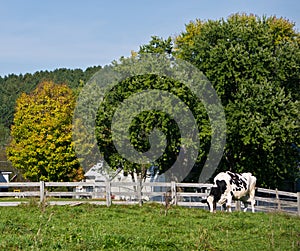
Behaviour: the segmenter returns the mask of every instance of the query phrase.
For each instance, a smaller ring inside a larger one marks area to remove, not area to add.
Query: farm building
[[[95,165],[89,170],[85,174],[85,182],[104,182],[108,181],[113,182],[131,182],[138,181],[136,172],[132,175],[120,168],[113,172],[108,173],[104,168],[103,162],[101,161]],[[145,178],[144,182],[165,182],[164,174],[159,174],[158,168],[153,165],[147,171],[146,180]],[[112,195],[115,199],[124,200],[134,200],[135,198],[127,196],[114,196],[114,192],[126,192],[135,191],[136,187],[134,186],[122,186],[118,187],[112,187]],[[105,191],[104,187],[84,187],[78,186],[80,187],[76,187],[76,192],[95,192],[96,195],[98,191],[99,192],[103,192]],[[165,187],[154,187],[152,191],[146,191],[144,187],[142,192],[165,192]],[[142,199],[149,200],[159,200],[163,198],[153,198],[146,197]]]
[[[0,192],[6,192],[8,191],[8,187],[4,185],[6,184],[4,183],[8,183],[10,180],[10,175],[13,173],[9,171],[0,171]]]

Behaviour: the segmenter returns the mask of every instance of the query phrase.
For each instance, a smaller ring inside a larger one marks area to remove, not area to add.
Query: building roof
[[[5,183],[9,182],[9,175],[13,172],[7,171],[1,171],[0,169],[0,182],[5,182]],[[8,177],[5,177],[6,176]]]
[[[94,179],[98,181],[102,181],[111,180],[123,169],[121,168],[119,168],[116,170],[115,171],[104,168],[104,161],[101,161],[99,162],[88,170],[84,175],[87,179]]]
[[[105,181],[107,179],[107,175],[104,173],[103,168],[103,162],[98,162],[98,163],[90,168],[84,175],[87,178],[101,180]]]

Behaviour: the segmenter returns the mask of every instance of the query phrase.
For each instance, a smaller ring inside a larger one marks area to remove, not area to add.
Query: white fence
[[[47,203],[52,204],[72,204],[81,203],[79,198],[91,198],[84,203],[91,203],[110,206],[112,204],[141,204],[146,201],[155,201],[161,203],[167,203],[171,201],[174,205],[193,207],[207,208],[207,204],[201,202],[201,199],[206,198],[212,184],[191,183],[180,183],[172,182],[168,183],[160,182],[146,182],[142,183],[136,182],[42,182],[31,182],[21,183],[17,182],[3,183],[0,186],[8,188],[9,192],[0,192],[0,197],[12,197],[10,204],[0,200],[0,205],[15,205],[22,203],[16,200],[14,204],[13,198],[38,197],[41,203],[47,199]],[[280,211],[288,213],[300,215],[300,192],[294,193],[268,189],[258,188],[256,192],[257,210],[269,212],[274,211]],[[73,198],[73,200],[64,201],[62,200],[57,201],[50,199],[55,197],[64,198]],[[235,202],[232,206],[237,210],[240,210],[240,204]]]

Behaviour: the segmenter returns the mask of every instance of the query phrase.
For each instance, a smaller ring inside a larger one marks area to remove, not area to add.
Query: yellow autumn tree
[[[79,180],[83,178],[83,172],[80,166],[75,153],[72,141],[72,117],[75,104],[75,98],[71,89],[65,85],[58,85],[52,82],[43,82],[30,94],[21,94],[16,103],[16,108],[13,125],[11,129],[12,140],[7,150],[8,159],[12,162],[13,166],[22,172],[25,179],[32,181],[37,181],[41,180],[48,181],[68,181]]]

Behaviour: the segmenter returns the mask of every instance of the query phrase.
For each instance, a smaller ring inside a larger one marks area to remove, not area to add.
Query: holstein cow
[[[217,203],[224,207],[226,202],[227,211],[231,213],[231,204],[232,200],[238,200],[242,201],[245,207],[244,212],[246,212],[248,204],[251,204],[252,208],[252,212],[254,213],[255,209],[254,210],[255,200],[254,198],[255,194],[256,178],[250,173],[243,173],[239,174],[228,171],[226,172],[222,172],[217,175],[214,179],[214,184],[211,189],[210,193],[206,200],[203,200],[203,202],[207,202],[208,206],[209,206],[210,212],[215,212]]]

